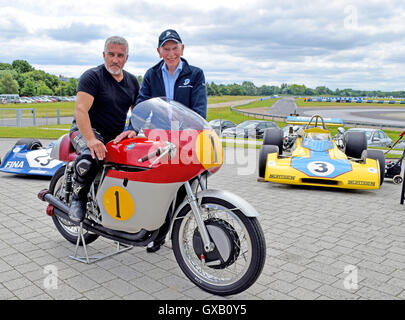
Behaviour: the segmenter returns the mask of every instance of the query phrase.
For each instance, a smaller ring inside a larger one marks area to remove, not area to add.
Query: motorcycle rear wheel
[[[79,226],[68,219],[63,219],[55,214],[51,217],[57,229],[61,234],[64,238],[73,244],[76,244],[78,236],[79,230]],[[49,191],[55,196],[61,200],[67,205],[70,206],[70,203],[66,203],[66,202],[61,195],[61,190],[63,183],[65,170],[65,166],[58,169],[52,178],[50,184]],[[86,245],[91,243],[95,241],[99,236],[99,235],[92,233],[86,232],[83,234]],[[79,245],[83,245],[82,241],[80,241]]]
[[[193,214],[190,205],[186,205],[178,215],[174,224],[172,234],[172,246],[175,257],[182,271],[195,285],[212,294],[223,296],[240,293],[250,287],[257,279],[261,273],[265,262],[266,250],[264,234],[256,218],[248,217],[230,203],[222,199],[213,197],[207,197],[202,199],[200,210],[211,239],[219,250],[210,253],[202,252],[202,242],[199,246],[198,228]],[[220,261],[215,261],[215,257],[219,257]]]

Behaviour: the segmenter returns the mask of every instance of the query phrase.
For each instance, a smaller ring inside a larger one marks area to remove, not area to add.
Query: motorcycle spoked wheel
[[[222,199],[213,197],[206,197],[202,199],[200,208],[205,225],[212,241],[216,244],[214,251],[208,253],[204,251],[197,225],[193,214],[190,205],[186,205],[181,211],[174,222],[172,234],[172,246],[175,257],[183,273],[197,286],[210,293],[222,296],[236,294],[245,290],[255,282],[261,273],[265,262],[266,250],[264,234],[257,219],[253,217],[248,217],[228,202]]]
[[[79,231],[79,226],[68,219],[63,219],[55,214],[51,217],[57,229],[65,239],[76,245]],[[52,178],[50,184],[49,191],[55,196],[59,199],[63,201],[66,205],[70,206],[70,203],[66,203],[65,199],[61,195],[61,191],[63,183],[64,176],[65,170],[65,166],[58,169]],[[86,231],[83,235],[86,245],[91,243],[95,241],[99,236],[99,235],[92,233]],[[79,245],[83,245],[82,241],[80,241]]]

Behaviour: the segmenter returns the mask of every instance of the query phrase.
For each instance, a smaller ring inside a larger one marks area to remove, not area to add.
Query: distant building
[[[60,74],[58,80],[66,83],[69,81],[69,78],[61,75]]]

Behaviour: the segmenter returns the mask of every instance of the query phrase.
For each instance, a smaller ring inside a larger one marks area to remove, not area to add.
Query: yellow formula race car
[[[367,140],[364,132],[352,132],[346,135],[343,147],[339,148],[333,139],[325,124],[340,126],[344,123],[335,119],[324,119],[317,114],[312,117],[288,117],[287,122],[293,124],[307,124],[294,135],[295,143],[289,152],[283,149],[283,143],[286,139],[281,129],[273,128],[267,129],[264,134],[263,144],[260,149],[258,169],[259,179],[277,183],[355,189],[379,189],[384,180],[385,168],[385,158],[382,150],[367,150]]]

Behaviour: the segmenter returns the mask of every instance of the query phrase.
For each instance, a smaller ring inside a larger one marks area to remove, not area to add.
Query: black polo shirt
[[[83,73],[78,82],[77,91],[82,91],[94,96],[94,101],[89,111],[91,126],[101,134],[105,143],[114,139],[117,135],[123,131],[125,124],[127,113],[131,105],[134,105],[139,91],[139,85],[135,76],[123,70],[124,75],[123,79],[118,83],[107,70],[104,65],[100,66],[90,69]]]

